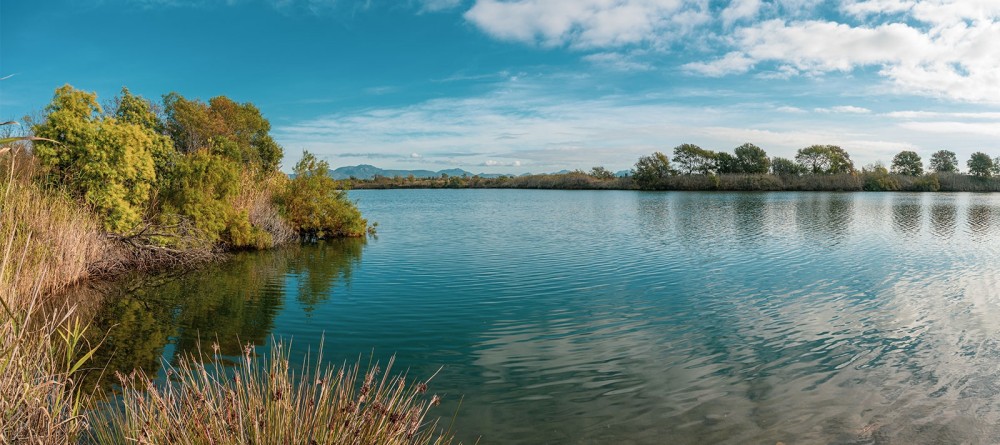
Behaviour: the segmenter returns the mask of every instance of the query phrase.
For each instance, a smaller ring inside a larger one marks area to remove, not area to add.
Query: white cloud
[[[491,167],[518,167],[522,166],[522,162],[517,160],[510,162],[503,162],[490,159],[478,165],[480,166]]]
[[[825,113],[810,112],[799,107],[749,104],[707,107],[640,97],[615,96],[587,99],[570,97],[554,92],[550,84],[531,79],[498,84],[492,92],[476,97],[436,99],[408,106],[342,112],[275,128],[275,136],[282,145],[325,155],[347,152],[387,153],[384,168],[402,167],[403,163],[471,167],[488,163],[499,171],[521,172],[514,160],[542,172],[604,165],[617,171],[631,166],[639,156],[656,151],[669,151],[678,144],[691,142],[715,150],[729,150],[747,141],[760,145],[773,156],[793,157],[797,149],[814,144],[837,144],[847,149],[858,165],[889,160],[902,149],[932,151],[945,146],[963,157],[996,144],[1000,121],[977,113],[968,119],[955,116],[916,116],[924,120],[908,120],[905,113],[865,113],[865,108],[854,105],[827,108]],[[406,158],[398,153],[421,153],[421,158]]]
[[[733,73],[742,73],[748,71],[753,67],[755,60],[740,52],[732,52],[719,59],[709,62],[694,62],[683,65],[686,70],[712,77],[719,77]]]
[[[619,53],[609,52],[605,52],[587,55],[583,57],[583,60],[604,68],[617,71],[648,71],[653,69],[652,65],[638,60],[633,56]]]
[[[754,18],[762,6],[760,0],[734,0],[721,12],[721,17],[724,23],[728,26],[737,21],[741,20]]]
[[[421,0],[423,10],[432,12],[453,9],[461,5],[462,0]]]
[[[887,14],[905,14],[896,21],[866,25],[855,25],[824,20],[792,21],[772,19],[738,29],[731,40],[735,50],[715,60],[687,65],[690,70],[709,75],[741,74],[750,71],[757,63],[770,62],[814,75],[832,72],[850,72],[863,67],[876,67],[879,74],[890,81],[891,91],[934,96],[967,102],[1000,103],[1000,1],[992,0],[951,1],[947,0],[847,0],[841,5],[844,12],[863,18],[877,20]]]
[[[1000,112],[946,112],[916,111],[909,110],[905,111],[899,111],[887,113],[884,116],[897,119],[936,119],[940,118],[961,119],[981,119],[1000,120]]]
[[[1000,103],[1000,0],[840,0],[834,5],[843,15],[819,14],[821,0],[730,0],[719,9],[710,7],[707,0],[477,0],[465,14],[467,20],[494,38],[547,46],[563,46],[597,53],[584,55],[585,60],[622,69],[637,69],[651,66],[640,58],[615,56],[636,49],[647,50],[652,61],[677,43],[689,54],[723,52],[721,57],[682,65],[687,72],[714,77],[745,73],[766,66],[757,78],[780,79],[800,75],[819,76],[831,73],[852,73],[861,68],[874,68],[874,73],[888,81],[878,92],[924,95],[965,102]],[[718,35],[719,25],[726,33]]]
[[[777,108],[776,107],[776,111],[786,113],[796,113],[794,114],[806,113],[807,111],[803,109],[798,107],[786,106],[781,106]]]
[[[421,155],[417,153],[411,153],[410,156],[410,158],[416,159],[421,158]]]
[[[836,106],[828,108],[817,108],[813,110],[820,113],[833,113],[856,114],[870,114],[872,111],[866,108],[854,106]]]
[[[567,44],[579,48],[598,48],[615,47],[658,40],[673,31],[707,20],[703,1],[687,0],[479,0],[465,13],[465,18],[489,34],[499,39],[541,44],[550,46]]]

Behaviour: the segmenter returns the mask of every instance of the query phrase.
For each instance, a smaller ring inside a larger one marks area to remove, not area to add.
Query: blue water
[[[378,223],[378,238],[344,241],[238,256],[230,262],[150,286],[120,290],[98,317],[112,329],[113,367],[158,369],[161,356],[170,361],[202,342],[218,341],[233,354],[243,341],[265,346],[270,335],[292,339],[297,356],[316,349],[325,336],[325,356],[335,363],[396,355],[396,370],[427,377],[442,369],[429,388],[445,400],[433,414],[447,418],[464,442],[499,443],[730,443],[735,444],[1000,443],[1000,194],[656,193],[602,191],[396,190],[351,192],[365,215]]]

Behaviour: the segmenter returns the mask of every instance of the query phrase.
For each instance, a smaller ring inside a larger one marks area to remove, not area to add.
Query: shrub
[[[301,235],[312,238],[338,237],[343,236],[353,237],[362,236],[369,232],[369,226],[354,203],[349,199],[346,192],[329,174],[329,163],[317,159],[312,153],[304,152],[302,158],[294,168],[295,177],[289,181],[286,190],[282,193],[280,201],[291,227]]]

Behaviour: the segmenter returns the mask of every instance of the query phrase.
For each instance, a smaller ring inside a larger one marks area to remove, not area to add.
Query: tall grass
[[[16,150],[0,156],[0,216],[0,240],[6,241],[10,253],[17,256],[0,278],[5,289],[18,296],[26,301],[36,295],[49,295],[88,277],[91,266],[105,254],[106,245],[98,235],[98,223],[92,215],[58,190],[44,189],[30,180],[37,168],[33,157]]]
[[[45,301],[40,297],[60,289],[68,283],[85,277],[88,258],[100,251],[91,232],[95,225],[85,212],[72,207],[67,200],[55,193],[46,192],[21,179],[17,155],[8,152],[0,155],[0,222],[0,352],[0,443],[50,444],[71,442],[81,434],[86,424],[82,412],[87,400],[78,389],[74,377],[94,351],[83,339],[85,328],[73,317],[75,308],[65,303]],[[31,168],[29,163],[20,168]]]
[[[451,436],[438,430],[436,421],[427,421],[428,411],[439,403],[438,396],[426,397],[427,382],[409,380],[404,376],[391,376],[392,361],[382,372],[377,364],[362,375],[359,365],[340,367],[323,366],[321,355],[311,365],[307,357],[299,375],[290,369],[287,348],[282,343],[273,343],[269,360],[255,357],[251,346],[247,346],[234,371],[208,363],[202,358],[189,357],[167,371],[170,381],[157,385],[141,372],[118,376],[124,390],[120,407],[102,410],[93,419],[93,440],[98,443],[203,444],[451,444]]]

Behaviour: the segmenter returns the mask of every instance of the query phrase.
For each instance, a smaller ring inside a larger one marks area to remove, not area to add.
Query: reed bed
[[[16,156],[9,152],[0,156],[0,164],[5,167],[0,175],[0,283],[0,444],[47,444],[70,443],[80,435],[87,425],[82,413],[88,399],[79,389],[74,378],[95,350],[84,340],[85,327],[74,318],[75,307],[44,300],[40,297],[85,277],[88,258],[99,251],[91,232],[95,226],[84,212],[76,210],[57,194],[44,191],[21,179]]]
[[[92,420],[92,441],[97,443],[182,444],[448,444],[452,441],[450,434],[439,430],[437,420],[427,421],[428,411],[440,403],[437,395],[427,397],[427,382],[410,380],[404,375],[393,376],[391,359],[384,371],[376,364],[363,373],[358,365],[335,367],[323,364],[322,355],[312,362],[306,357],[298,375],[290,367],[286,344],[273,341],[269,358],[256,357],[252,346],[247,345],[233,370],[219,364],[218,345],[213,346],[216,354],[211,361],[189,356],[167,371],[168,381],[157,384],[141,372],[117,376],[123,388],[120,405],[99,411]]]

